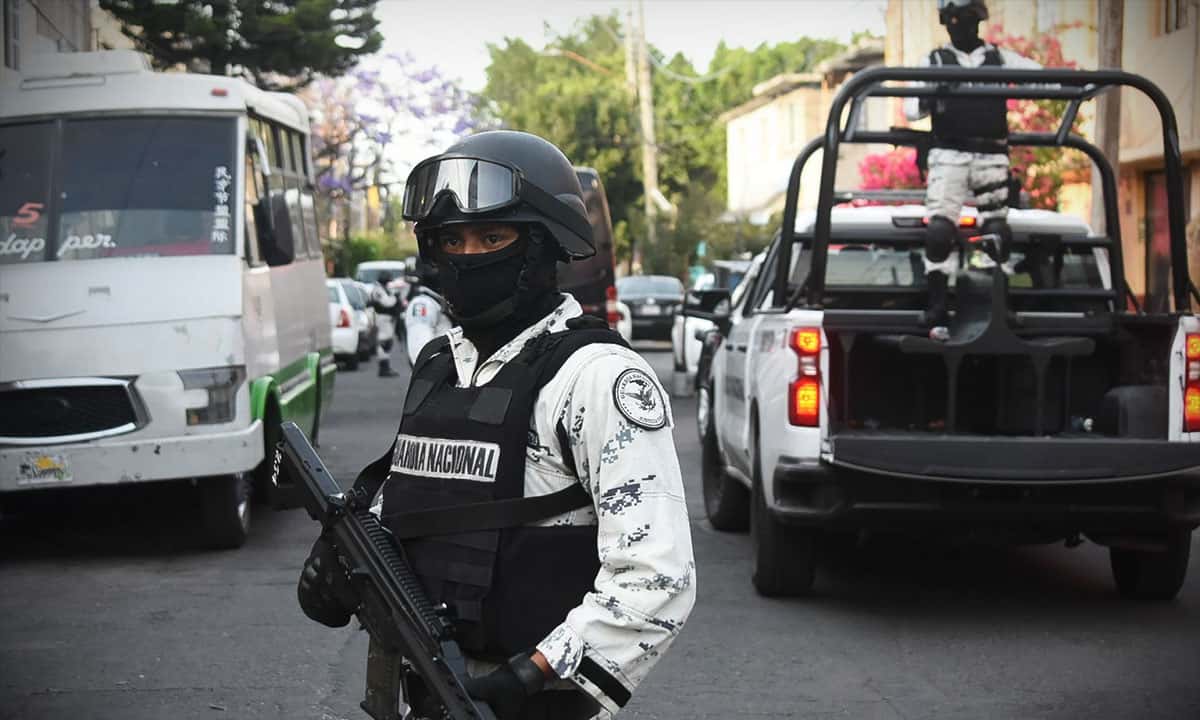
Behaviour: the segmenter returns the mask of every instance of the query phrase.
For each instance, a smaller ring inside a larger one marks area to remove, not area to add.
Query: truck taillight
[[[619,321],[619,314],[617,304],[617,294],[615,286],[611,285],[606,290],[606,301],[605,305],[607,322],[612,329],[616,328]]]
[[[818,427],[820,419],[820,380],[819,357],[821,345],[821,332],[819,328],[796,328],[791,331],[789,345],[798,357],[798,377],[789,384],[788,403],[789,422],[796,426]]]
[[[337,328],[347,328],[351,327],[351,319],[348,311],[344,307],[340,311]]]
[[[1200,334],[1189,333],[1185,337],[1186,372],[1184,398],[1184,432],[1195,432],[1200,431]]]

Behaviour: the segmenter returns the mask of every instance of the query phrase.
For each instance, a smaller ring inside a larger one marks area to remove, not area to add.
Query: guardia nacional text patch
[[[666,407],[658,386],[642,369],[631,368],[622,372],[616,379],[613,389],[614,402],[623,416],[638,426],[652,430],[662,428],[666,423]]]
[[[401,433],[397,437],[391,471],[420,476],[449,479],[460,479],[481,482],[495,482],[500,456],[500,448],[496,443],[464,440],[456,440],[416,436]]]

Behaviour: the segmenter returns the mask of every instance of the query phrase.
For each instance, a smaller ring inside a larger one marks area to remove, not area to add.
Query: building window
[[[1191,6],[1195,0],[1163,0],[1164,13],[1163,18],[1163,33],[1171,33],[1184,28],[1188,26],[1191,19]]]
[[[18,5],[21,0],[0,0],[2,5],[4,33],[4,66],[14,70],[20,70],[20,57],[18,41],[19,35],[19,10]]]

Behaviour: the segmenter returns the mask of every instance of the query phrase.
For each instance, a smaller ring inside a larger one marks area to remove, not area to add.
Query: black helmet
[[[973,19],[980,21],[988,19],[989,15],[985,0],[937,0],[937,4],[940,24],[947,25],[951,16],[961,17],[967,14],[973,15]]]
[[[487,221],[539,224],[555,242],[566,260],[590,257],[595,253],[593,237],[579,181],[572,164],[556,146],[538,136],[521,132],[502,130],[485,132],[470,136],[452,146],[445,153],[423,160],[411,172],[405,187],[403,217],[414,222],[422,258],[429,253],[429,231],[447,225]]]

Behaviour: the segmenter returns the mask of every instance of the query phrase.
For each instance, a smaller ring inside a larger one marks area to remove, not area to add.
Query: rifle
[[[273,479],[286,472],[300,490],[308,514],[321,525],[347,566],[360,602],[355,614],[370,636],[365,697],[360,706],[375,720],[403,720],[398,706],[407,673],[417,674],[429,694],[442,706],[442,720],[496,720],[490,706],[469,697],[462,680],[467,677],[464,655],[452,635],[452,625],[445,613],[433,606],[397,545],[369,509],[372,498],[359,488],[343,492],[296,423],[289,422],[282,424],[282,439],[275,451]]]

